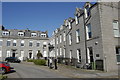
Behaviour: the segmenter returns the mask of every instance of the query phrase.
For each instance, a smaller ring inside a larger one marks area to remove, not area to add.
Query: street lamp
[[[48,45],[48,51],[49,49],[48,54],[48,68],[49,66],[49,62],[50,64],[49,60],[49,56],[50,48],[50,42]]]
[[[54,46],[49,43],[48,46],[49,51],[48,52],[48,67],[49,65],[49,61],[50,53],[54,48]]]
[[[50,53],[54,48],[54,46],[49,43],[48,46],[49,44],[48,48],[49,50],[48,54],[48,58],[50,57]],[[54,60],[55,65],[55,69],[57,69],[57,59]],[[50,66],[49,63],[50,63],[49,58],[48,60],[48,68]]]

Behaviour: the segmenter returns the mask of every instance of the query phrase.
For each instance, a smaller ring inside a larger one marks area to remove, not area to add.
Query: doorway
[[[17,56],[16,53],[17,49],[12,49],[12,57],[16,57]]]
[[[15,53],[14,54],[13,52],[12,57],[15,57]]]
[[[31,60],[32,56],[32,53],[29,53],[29,57]]]

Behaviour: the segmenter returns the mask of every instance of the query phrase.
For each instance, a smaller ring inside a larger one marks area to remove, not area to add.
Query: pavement
[[[15,68],[15,70],[16,72],[13,71],[13,73],[7,74],[8,78],[118,78],[118,73],[116,72],[108,72],[110,73],[101,71],[93,70],[88,70],[84,69],[76,68],[72,66],[68,66],[61,64],[58,65],[58,69],[57,70],[53,69],[49,69],[48,66],[43,66],[35,65],[31,62],[23,62],[19,64],[15,63],[10,64]]]
[[[106,72],[95,70],[88,70],[84,69],[76,68],[73,66],[69,66],[61,64],[58,65],[58,70],[56,70],[56,72],[61,73],[66,76],[68,77],[75,78],[118,78],[118,72]],[[53,70],[55,71],[54,68]]]

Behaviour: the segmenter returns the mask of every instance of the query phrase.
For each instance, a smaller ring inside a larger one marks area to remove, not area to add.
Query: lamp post
[[[54,48],[54,46],[49,43],[48,46],[49,44],[48,49],[49,47],[48,58],[50,57],[50,53]],[[57,69],[57,59],[55,57],[54,61],[55,69]],[[48,60],[48,68],[50,65],[49,66],[50,63],[49,58]]]
[[[49,49],[48,54],[48,66],[49,68],[49,63],[50,63],[49,59],[50,47],[50,42],[48,45],[48,51]]]

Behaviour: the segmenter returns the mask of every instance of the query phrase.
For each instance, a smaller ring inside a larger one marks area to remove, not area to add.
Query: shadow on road
[[[11,72],[5,73],[8,74],[13,73],[17,71],[14,70],[9,71]]]

